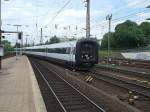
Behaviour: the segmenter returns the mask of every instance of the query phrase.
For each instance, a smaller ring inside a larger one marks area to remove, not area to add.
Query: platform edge
[[[39,89],[38,83],[33,70],[28,58],[26,57],[28,65],[29,65],[30,75],[31,82],[32,86],[33,96],[35,107],[36,112],[47,112],[46,108],[42,95],[40,91],[40,87]]]

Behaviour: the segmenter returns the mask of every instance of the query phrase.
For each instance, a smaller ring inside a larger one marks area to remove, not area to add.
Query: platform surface
[[[29,61],[26,56],[21,56],[17,61],[15,57],[14,57],[2,60],[2,70],[0,70],[0,112],[46,112],[45,104],[44,103],[38,86],[34,73],[30,64]]]

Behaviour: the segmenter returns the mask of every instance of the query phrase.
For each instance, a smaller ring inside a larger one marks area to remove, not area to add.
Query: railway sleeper
[[[65,106],[70,105],[85,105],[86,102],[84,100],[78,101],[75,100],[75,101],[62,102]]]
[[[77,110],[84,110],[82,109],[87,110],[89,110],[87,105],[83,105],[79,104],[77,105],[71,105],[65,106],[67,110],[70,110],[71,112]]]

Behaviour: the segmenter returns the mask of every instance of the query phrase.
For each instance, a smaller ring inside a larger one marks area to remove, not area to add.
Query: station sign
[[[4,46],[2,45],[0,45],[0,56],[4,56]]]

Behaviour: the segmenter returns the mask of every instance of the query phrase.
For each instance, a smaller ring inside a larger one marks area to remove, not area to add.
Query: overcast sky
[[[66,36],[70,37],[74,35],[78,37],[85,36],[85,30],[84,32],[85,24],[85,5],[84,0],[71,0],[69,4],[61,11],[55,19],[53,19],[56,15],[57,13],[64,5],[68,0],[10,0],[7,2],[3,0],[2,1],[2,26],[3,30],[16,31],[16,27],[12,26],[16,24],[22,25],[22,27],[18,30],[24,32],[24,38],[26,34],[27,35],[31,35],[27,38],[29,38],[29,42],[36,41],[36,43],[39,42],[40,37],[40,29],[42,26],[43,30],[43,34],[44,36],[48,36],[57,35],[61,37]],[[114,26],[115,28],[116,24],[120,23],[128,19],[135,21],[140,24],[141,22],[145,21],[145,19],[150,17],[150,9],[144,8],[149,5],[150,5],[150,0],[91,0],[91,34],[98,37],[99,39],[107,32],[108,26],[108,21],[105,19],[108,14],[112,13],[113,15],[112,27],[112,31],[114,31]],[[16,35],[6,35],[6,39],[8,39],[13,43],[15,43],[16,39]],[[64,27],[68,27],[66,26],[70,26],[70,30],[64,30]],[[55,29],[55,24],[57,24],[59,29]],[[44,41],[45,40],[49,39],[46,37],[44,37]],[[38,32],[37,29],[36,25],[37,23],[38,28]],[[78,27],[76,30],[76,26]]]

